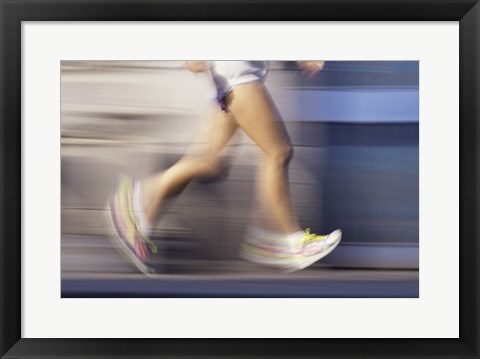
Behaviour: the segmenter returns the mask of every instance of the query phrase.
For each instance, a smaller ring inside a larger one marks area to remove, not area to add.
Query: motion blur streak
[[[419,158],[418,109],[418,62],[329,62],[315,79],[301,74],[290,62],[271,62],[266,84],[286,123],[295,152],[290,168],[290,182],[295,209],[302,225],[311,227],[314,232],[327,232],[341,227],[344,236],[341,244],[335,251],[310,269],[288,276],[240,261],[237,256],[239,244],[252,218],[262,220],[254,200],[258,150],[244,134],[237,136],[230,147],[227,177],[213,183],[209,181],[193,181],[181,196],[171,201],[167,212],[159,221],[153,237],[165,254],[166,273],[158,278],[171,286],[153,284],[138,274],[112,249],[104,222],[105,205],[118,175],[124,173],[139,178],[169,167],[185,153],[214,103],[215,91],[207,75],[190,73],[183,68],[182,62],[164,61],[63,61],[61,65],[62,237],[62,296],[296,296],[418,297]]]

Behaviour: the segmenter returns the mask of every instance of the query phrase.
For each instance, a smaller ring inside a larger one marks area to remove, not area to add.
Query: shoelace
[[[146,236],[143,233],[140,229],[137,223],[137,231],[140,235],[143,241],[147,244],[149,248],[151,253],[153,254],[157,253],[157,246]]]
[[[315,241],[323,240],[324,239],[328,236],[326,235],[318,235],[315,233],[311,233],[311,232],[310,228],[306,228],[304,238],[304,243]]]

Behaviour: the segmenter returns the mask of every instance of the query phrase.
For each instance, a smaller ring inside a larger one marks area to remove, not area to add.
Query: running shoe
[[[249,231],[248,236],[243,243],[240,252],[240,257],[251,262],[263,265],[279,268],[288,272],[294,272],[305,268],[313,264],[333,251],[340,242],[342,235],[341,230],[336,230],[327,235],[319,235],[312,233],[308,227],[305,231],[300,231],[286,238],[266,232],[257,230]]]
[[[151,255],[157,253],[157,247],[148,237],[141,228],[137,219],[133,206],[134,181],[130,178],[125,176],[118,181],[113,197],[108,204],[107,216],[111,225],[112,238],[115,245],[128,260],[128,261],[145,274],[151,274],[156,272],[150,262]]]

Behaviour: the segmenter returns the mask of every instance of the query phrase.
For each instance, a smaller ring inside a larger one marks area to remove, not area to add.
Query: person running
[[[260,185],[272,221],[279,230],[272,232],[257,228],[248,231],[240,251],[240,257],[255,263],[280,268],[289,272],[304,269],[330,253],[341,240],[342,232],[338,229],[327,235],[317,235],[301,228],[292,207],[288,178],[288,166],[293,154],[293,149],[283,122],[270,95],[263,82],[267,73],[267,61],[188,61],[185,67],[194,73],[209,73],[217,89],[217,103],[211,122],[210,135],[207,148],[200,153],[188,153],[172,166],[166,170],[143,179],[121,178],[109,203],[109,217],[113,225],[116,243],[139,270],[145,273],[154,273],[149,258],[157,252],[157,248],[150,238],[154,224],[164,208],[166,200],[181,193],[193,179],[204,177],[218,177],[224,172],[223,157],[225,148],[237,130],[242,129],[263,153],[263,164]],[[324,61],[298,61],[298,67],[312,76],[324,68]]]

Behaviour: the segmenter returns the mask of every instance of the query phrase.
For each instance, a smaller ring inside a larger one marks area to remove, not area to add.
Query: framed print
[[[3,358],[36,357],[286,357],[479,357],[478,172],[479,5],[477,1],[366,1],[228,2],[101,1],[29,2],[2,0],[1,86],[1,354]]]

